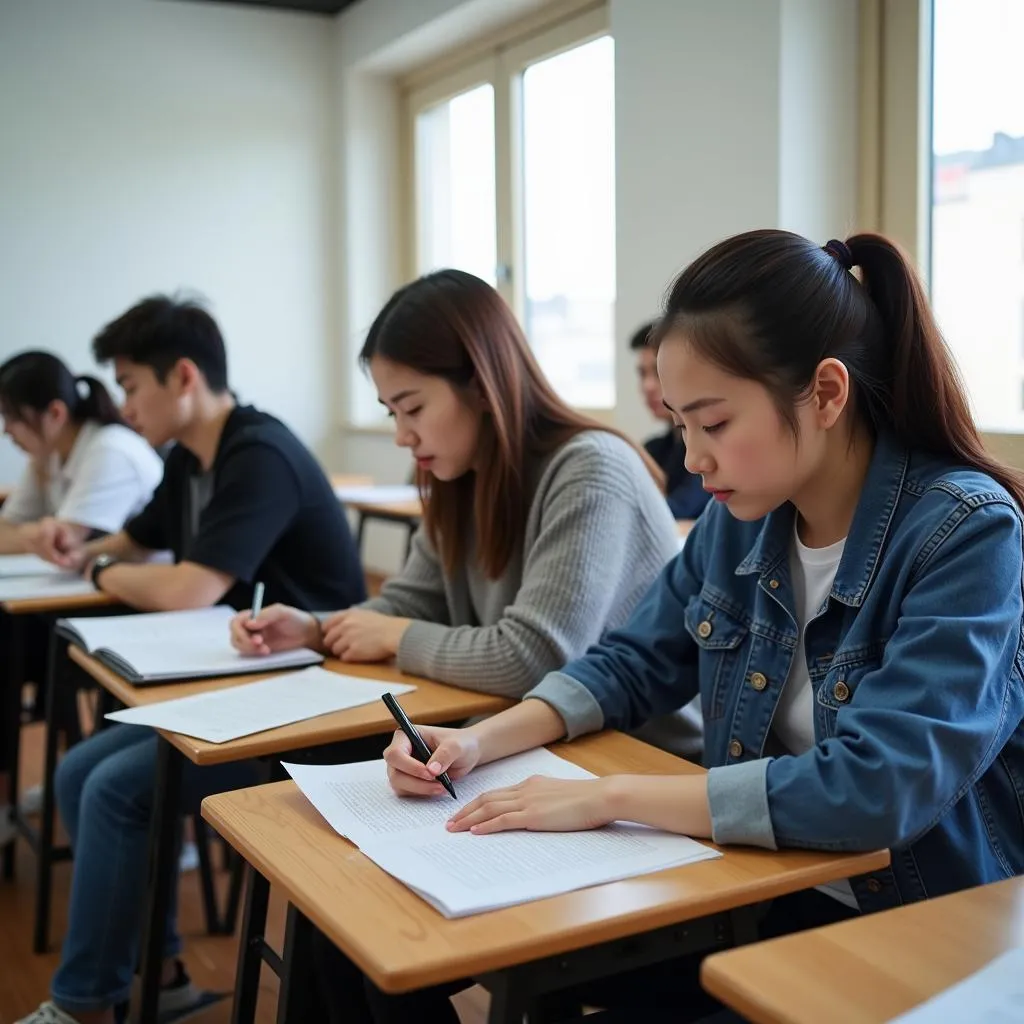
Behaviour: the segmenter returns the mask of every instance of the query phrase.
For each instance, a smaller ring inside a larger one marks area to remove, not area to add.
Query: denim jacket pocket
[[[819,739],[834,736],[837,712],[852,701],[861,680],[869,673],[877,669],[881,664],[885,644],[880,642],[866,645],[854,651],[840,653],[832,661],[820,682],[815,684]]]
[[[685,627],[699,649],[699,672],[702,714],[706,720],[721,718],[724,713],[727,695],[736,689],[734,681],[742,678],[747,655],[749,628],[748,624],[707,599],[703,593],[690,600],[685,610]]]

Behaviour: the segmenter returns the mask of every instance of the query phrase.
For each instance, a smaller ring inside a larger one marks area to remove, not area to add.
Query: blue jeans
[[[149,727],[115,724],[73,747],[59,764],[55,778],[55,800],[75,854],[68,924],[60,965],[51,982],[53,1000],[68,1013],[103,1010],[129,999],[137,958],[148,871],[148,836],[156,768],[158,738]],[[182,773],[181,814],[193,813],[205,796],[258,783],[260,773],[254,761],[200,768],[186,761]],[[181,945],[176,928],[176,905],[173,895],[167,923],[165,956],[177,955]]]

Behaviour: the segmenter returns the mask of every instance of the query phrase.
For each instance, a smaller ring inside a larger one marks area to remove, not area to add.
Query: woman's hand
[[[242,654],[249,656],[264,656],[277,652],[307,647],[319,650],[321,638],[320,623],[309,613],[281,604],[267,606],[257,617],[252,618],[249,611],[238,612],[230,621],[230,635],[232,646]]]
[[[469,831],[479,835],[512,830],[549,831],[579,831],[599,828],[614,820],[609,793],[609,779],[575,780],[555,779],[542,776],[534,776],[517,785],[487,793],[470,802],[449,820],[448,829],[453,832]]]
[[[408,619],[394,617],[362,609],[350,609],[338,613],[325,622],[323,627],[324,647],[333,655],[346,662],[372,662],[386,660],[396,655],[402,638],[410,623]]]
[[[446,794],[443,786],[435,779],[446,770],[453,782],[465,776],[479,763],[481,752],[478,739],[471,730],[424,726],[417,726],[418,731],[433,755],[428,765],[424,765],[413,756],[410,741],[402,731],[396,731],[384,754],[389,782],[397,794],[405,796],[433,796]]]

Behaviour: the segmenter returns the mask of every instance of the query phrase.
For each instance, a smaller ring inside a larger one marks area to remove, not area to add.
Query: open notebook
[[[444,825],[453,812],[483,793],[521,782],[534,775],[573,779],[593,779],[593,774],[541,748],[487,765],[456,781],[457,802],[446,795],[427,799],[398,797],[387,782],[384,761],[328,766],[283,764],[302,792],[337,832],[356,844],[373,862],[413,890],[447,918],[461,917],[720,856],[719,852],[687,837],[621,822],[593,831],[559,833],[518,831],[482,836],[448,832]]]
[[[61,574],[65,570],[35,555],[29,554],[10,554],[8,555],[0,555],[0,579],[20,577],[50,575]]]
[[[227,605],[204,609],[118,616],[61,619],[56,626],[60,634],[133,683],[151,683],[178,679],[197,678],[300,667],[323,662],[323,656],[311,650],[298,649],[262,657],[244,657],[232,649],[229,638],[229,623],[235,612]]]

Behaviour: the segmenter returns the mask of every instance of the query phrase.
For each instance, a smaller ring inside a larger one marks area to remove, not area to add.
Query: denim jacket
[[[987,475],[903,448],[891,436],[880,435],[830,595],[805,629],[805,653],[815,697],[815,746],[803,754],[772,757],[771,725],[799,637],[788,565],[795,510],[788,503],[754,524],[737,521],[721,505],[707,508],[680,555],[667,566],[628,622],[561,672],[550,674],[526,696],[542,699],[562,714],[570,737],[607,727],[626,730],[687,702],[699,690],[705,723],[705,758],[714,841],[834,851],[891,850],[891,868],[850,880],[861,911],[883,909],[1024,872],[1024,657],[1022,653],[1022,519],[1010,495]]]

